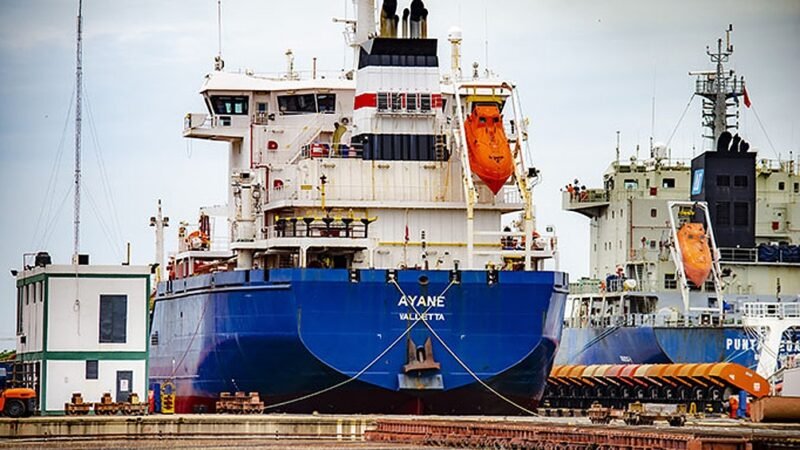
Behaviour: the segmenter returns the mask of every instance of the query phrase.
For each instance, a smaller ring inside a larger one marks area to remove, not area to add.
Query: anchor
[[[427,338],[423,346],[417,347],[413,340],[409,337],[407,341],[407,363],[403,367],[404,374],[414,371],[441,370],[441,366],[440,363],[434,360],[432,342],[430,337]]]

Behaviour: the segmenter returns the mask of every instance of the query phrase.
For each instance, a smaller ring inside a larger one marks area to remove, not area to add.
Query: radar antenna
[[[218,30],[218,53],[214,60],[215,60],[214,67],[215,71],[221,71],[224,67],[224,61],[222,58],[222,43],[221,20],[221,0],[217,0],[217,8]]]
[[[732,25],[729,26],[725,33],[724,47],[722,38],[717,39],[717,48],[714,52],[707,47],[706,51],[712,63],[717,64],[714,71],[693,71],[688,74],[697,77],[695,94],[703,97],[703,125],[710,131],[704,137],[712,140],[712,149],[722,133],[730,129],[738,129],[738,119],[739,115],[738,108],[739,103],[738,98],[744,95],[745,85],[744,77],[737,78],[733,70],[726,70],[725,65],[729,60],[734,50],[731,40]],[[728,113],[729,108],[736,109],[735,113]],[[728,118],[736,118],[733,123],[728,122]]]

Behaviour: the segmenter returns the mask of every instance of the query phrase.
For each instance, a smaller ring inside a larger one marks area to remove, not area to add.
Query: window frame
[[[101,294],[99,299],[98,326],[98,341],[102,344],[123,344],[127,343],[128,306],[128,296],[124,294]],[[121,323],[117,322],[121,316]],[[120,317],[120,309],[123,313]]]
[[[99,360],[85,360],[85,380],[99,380]]]

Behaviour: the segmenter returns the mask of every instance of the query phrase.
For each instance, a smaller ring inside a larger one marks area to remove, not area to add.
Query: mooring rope
[[[502,394],[490,386],[481,379],[470,369],[466,363],[461,360],[458,356],[446,343],[438,334],[427,321],[423,318],[422,322],[445,349],[476,381],[489,391],[501,399],[518,409],[530,415],[537,416],[537,413],[515,402]],[[390,280],[402,295],[406,295],[395,279]],[[420,314],[416,307],[411,302],[410,305],[415,312],[419,317],[425,317],[424,315]],[[452,280],[451,283],[445,291],[453,284]],[[430,308],[424,312],[427,312]]]
[[[326,388],[289,400],[265,406],[265,409],[272,409],[306,400],[320,395],[326,393],[343,386],[357,379],[367,371],[401,341],[411,330],[418,323],[423,320],[424,315],[419,314],[418,310],[414,308],[418,315],[414,322],[407,326],[405,330],[387,347],[361,370],[351,377]],[[440,295],[444,295],[455,282],[454,278],[451,282]],[[434,305],[430,305],[425,311],[425,315]]]

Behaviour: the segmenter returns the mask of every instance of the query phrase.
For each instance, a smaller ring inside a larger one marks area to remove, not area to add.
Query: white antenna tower
[[[217,71],[221,71],[224,67],[224,62],[222,58],[222,43],[221,20],[221,0],[217,0],[217,8],[218,30],[218,54],[215,58],[214,69]]]
[[[82,98],[82,0],[79,0],[78,6],[77,23],[76,66],[76,98],[75,121],[75,155],[74,178],[74,245],[73,262],[77,264],[80,247],[80,203],[81,195],[80,191],[81,185],[81,156]]]

